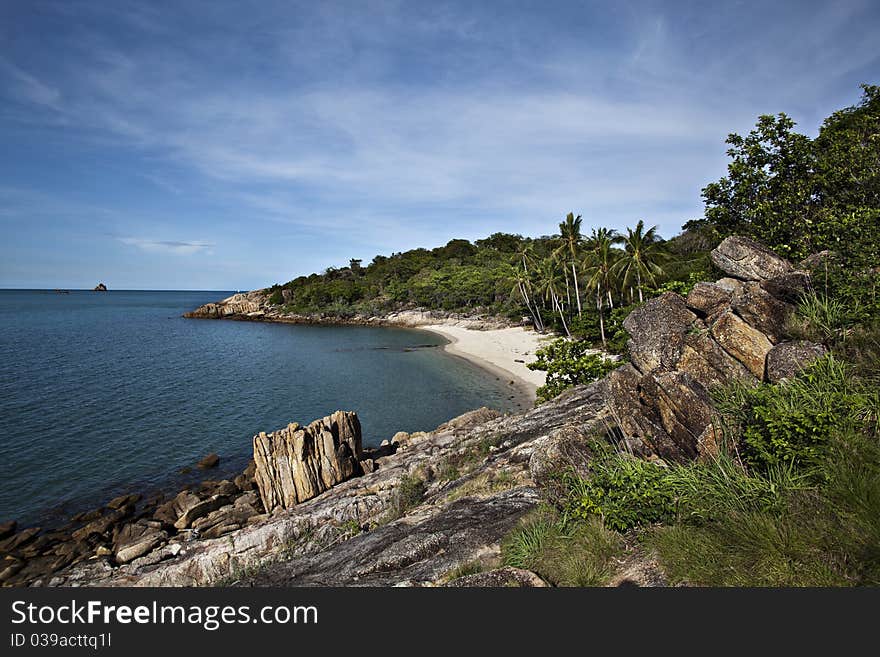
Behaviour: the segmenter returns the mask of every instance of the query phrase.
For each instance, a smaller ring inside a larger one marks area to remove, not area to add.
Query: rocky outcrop
[[[763,245],[744,237],[736,236],[731,236],[724,239],[711,253],[711,259],[714,265],[732,277],[749,281],[758,281],[770,279],[785,275],[793,271],[794,267],[786,260]]]
[[[266,298],[265,290],[257,290],[252,292],[238,293],[218,302],[206,304],[193,311],[186,313],[184,317],[191,318],[219,319],[236,317],[255,318],[260,317],[265,312]]]
[[[93,290],[94,291],[103,292],[108,290],[107,286],[103,283],[99,283]]]
[[[794,308],[793,304],[809,285],[809,276],[763,246],[745,238],[728,237],[711,253],[712,262],[728,276],[713,283],[698,283],[685,299],[671,292],[652,300],[630,314],[623,325],[631,335],[628,345],[632,363],[613,371],[608,378],[610,411],[630,450],[639,455],[683,462],[718,450],[718,437],[713,426],[713,410],[709,389],[737,380],[747,383],[775,382],[793,374],[824,351],[817,344],[784,342],[788,319]]]
[[[363,456],[360,422],[354,412],[338,411],[332,415],[313,422],[305,428],[294,422],[283,429],[270,433],[259,433],[253,440],[255,479],[265,509],[270,512],[277,508],[291,508],[362,472],[360,461]]]

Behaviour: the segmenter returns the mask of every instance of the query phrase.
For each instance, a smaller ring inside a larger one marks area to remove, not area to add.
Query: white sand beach
[[[501,376],[508,376],[519,384],[534,400],[536,388],[545,384],[546,372],[530,370],[525,366],[535,360],[535,351],[554,336],[539,334],[533,331],[518,327],[487,330],[476,330],[454,325],[433,324],[419,327],[442,335],[451,342],[444,347],[448,352],[467,359]]]

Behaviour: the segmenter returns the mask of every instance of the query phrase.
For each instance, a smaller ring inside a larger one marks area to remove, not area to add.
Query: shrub
[[[748,464],[761,470],[790,463],[800,467],[813,468],[823,459],[825,446],[834,431],[841,428],[858,426],[877,422],[876,390],[867,388],[859,379],[852,376],[848,366],[830,355],[815,362],[793,380],[774,385],[766,384],[750,388],[738,383],[714,392],[716,406],[730,429],[738,434],[741,455]]]
[[[623,363],[594,352],[587,341],[572,341],[561,338],[536,351],[537,360],[526,366],[533,370],[543,370],[547,372],[546,384],[536,390],[539,403],[554,398],[568,388],[578,385],[587,384],[598,380]]]
[[[401,478],[400,482],[393,492],[389,513],[389,521],[401,517],[409,510],[419,505],[422,501],[426,492],[427,488],[426,484],[423,479],[413,474],[407,474]]]
[[[669,521],[675,518],[675,503],[674,490],[668,478],[668,468],[623,454],[607,453],[596,458],[591,464],[591,473],[588,478],[570,477],[568,500],[565,510],[568,517],[586,520],[595,515],[603,520],[605,527],[623,532],[639,525]]]

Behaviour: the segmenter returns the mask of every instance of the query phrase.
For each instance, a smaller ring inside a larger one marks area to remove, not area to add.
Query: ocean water
[[[66,293],[2,290],[0,300],[0,521],[15,519],[24,524],[50,524],[124,492],[170,490],[189,479],[216,478],[241,472],[251,455],[251,438],[256,432],[274,430],[294,420],[304,424],[339,409],[358,411],[366,446],[377,445],[397,431],[430,430],[451,417],[485,404],[506,412],[523,403],[507,382],[441,350],[442,338],[426,331],[365,327],[327,327],[184,319],[181,314],[202,304],[228,296],[229,292],[74,291]],[[221,455],[221,467],[206,473],[179,474],[211,451]]]

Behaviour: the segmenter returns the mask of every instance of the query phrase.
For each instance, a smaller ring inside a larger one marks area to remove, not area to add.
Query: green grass
[[[601,521],[594,519],[584,522],[566,523],[552,508],[540,508],[525,518],[520,524],[502,543],[502,556],[504,565],[533,571],[550,583],[557,586],[579,587],[600,586],[607,582],[613,573],[613,558],[623,551],[623,541],[620,535],[603,527]]]

